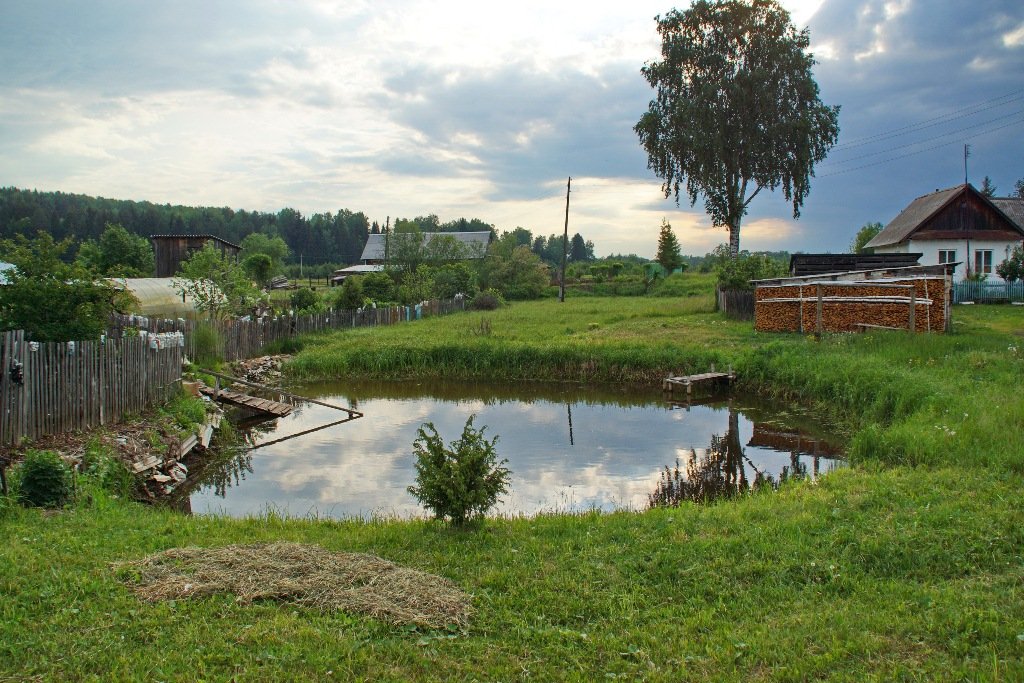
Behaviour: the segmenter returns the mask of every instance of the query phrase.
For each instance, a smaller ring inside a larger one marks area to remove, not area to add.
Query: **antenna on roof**
[[[970,145],[965,143],[964,148],[964,164],[965,178],[964,185],[968,184],[968,170],[967,160],[970,155]]]

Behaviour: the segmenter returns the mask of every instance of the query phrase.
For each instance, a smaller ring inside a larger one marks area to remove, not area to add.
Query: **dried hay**
[[[247,604],[257,600],[277,601],[328,610],[336,610],[367,615],[394,624],[415,624],[435,628],[466,625],[472,612],[471,597],[445,578],[401,566],[369,554],[332,552],[316,545],[280,542],[272,544],[235,545],[212,548],[175,548],[135,561],[115,564],[120,575],[128,578],[135,593],[143,600],[154,601],[199,597],[228,593],[236,594],[238,602]]]

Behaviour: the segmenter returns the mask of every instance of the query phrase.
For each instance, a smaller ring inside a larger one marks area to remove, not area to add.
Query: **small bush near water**
[[[56,452],[46,450],[28,450],[20,469],[18,492],[18,499],[23,505],[50,508],[59,508],[70,502],[73,496],[73,486],[71,470]]]
[[[467,420],[460,439],[451,442],[451,448],[446,448],[433,423],[426,423],[419,430],[414,446],[416,457],[417,485],[408,487],[409,492],[434,513],[436,519],[445,520],[455,526],[460,526],[477,516],[483,515],[497,502],[500,495],[508,490],[509,470],[504,467],[507,460],[499,461],[495,447],[498,436],[489,441],[484,436],[485,426],[476,431],[473,426],[474,415]]]

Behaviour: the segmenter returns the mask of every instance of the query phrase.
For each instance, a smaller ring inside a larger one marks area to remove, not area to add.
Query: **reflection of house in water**
[[[825,441],[794,430],[767,424],[754,424],[752,437],[746,447],[761,448],[790,454],[790,462],[775,476],[758,467],[745,453],[740,438],[738,412],[730,406],[727,432],[723,435],[712,435],[708,449],[692,449],[683,462],[677,459],[674,468],[666,466],[655,490],[649,496],[649,506],[674,506],[683,501],[708,502],[737,495],[766,487],[776,488],[784,481],[818,476],[821,468],[821,459],[832,460],[841,455],[841,450]],[[806,462],[801,461],[802,455],[811,457],[811,472]]]

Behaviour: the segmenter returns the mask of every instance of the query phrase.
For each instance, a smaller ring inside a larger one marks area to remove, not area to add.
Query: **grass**
[[[757,681],[1024,680],[1024,466],[1024,422],[1019,391],[1024,369],[1024,311],[1012,306],[956,308],[954,334],[908,336],[901,333],[813,337],[755,334],[749,323],[728,322],[710,311],[709,296],[679,299],[586,299],[519,304],[506,309],[312,338],[289,369],[299,377],[447,375],[523,379],[650,381],[663,373],[734,364],[748,389],[820,406],[852,431],[856,465],[813,482],[790,482],[778,491],[710,505],[632,513],[563,515],[491,520],[473,532],[453,531],[430,521],[286,520],[270,514],[244,520],[185,516],[130,504],[90,503],[50,515],[0,503],[0,680],[686,680]],[[374,619],[271,602],[243,605],[230,595],[150,604],[138,601],[110,565],[175,547],[280,541],[318,544],[331,551],[371,553],[412,568],[441,575],[475,596],[475,617],[465,629],[398,628]],[[489,319],[490,334],[471,334]]]

